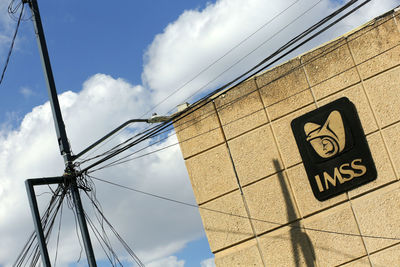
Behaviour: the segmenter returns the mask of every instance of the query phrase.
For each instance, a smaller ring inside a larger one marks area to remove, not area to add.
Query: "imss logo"
[[[306,135],[306,139],[312,146],[319,156],[323,158],[329,158],[343,151],[345,144],[345,133],[344,128],[343,121],[339,112],[335,110],[330,113],[327,120],[323,126],[319,125],[315,123],[309,122],[304,125],[304,130]]]
[[[322,201],[359,186],[375,179],[377,175],[375,166],[355,107],[347,98],[342,98],[324,106],[293,120],[291,126],[295,138],[314,194],[317,199]]]

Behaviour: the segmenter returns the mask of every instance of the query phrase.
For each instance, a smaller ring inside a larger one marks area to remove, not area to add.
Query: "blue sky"
[[[61,93],[67,90],[77,91],[81,90],[83,82],[96,73],[103,73],[116,77],[120,77],[134,84],[140,84],[143,65],[143,54],[147,47],[153,40],[155,35],[162,32],[167,25],[177,19],[184,10],[204,8],[208,1],[192,0],[160,1],[153,0],[143,1],[123,1],[114,6],[105,1],[94,2],[86,1],[38,1],[47,41],[58,92]],[[43,103],[48,98],[47,91],[43,89],[44,80],[32,23],[26,20],[21,25],[17,46],[12,56],[12,63],[8,66],[7,75],[2,85],[3,90],[2,101],[0,108],[0,121],[6,120],[9,113],[16,115],[20,118],[35,106]],[[32,95],[25,98],[19,93],[23,87],[32,91]]]
[[[250,1],[232,0],[205,1],[195,0],[174,0],[120,1],[116,4],[109,1],[38,0],[64,119],[73,151],[77,152],[126,120],[139,117],[146,111],[201,72],[199,76],[153,111],[164,114],[204,86],[201,95],[253,66],[291,38],[334,10],[342,1],[316,0]],[[63,163],[59,154],[39,55],[31,21],[22,22],[15,47],[3,82],[0,86],[0,245],[0,266],[10,266],[32,228],[31,219],[23,181],[27,178],[61,175]],[[151,267],[168,266],[174,267],[201,266],[202,261],[212,258],[198,210],[126,191],[96,182],[97,195],[105,214],[146,264]],[[96,172],[94,176],[152,193],[190,203],[196,202],[178,145],[173,147],[126,164]],[[397,5],[396,0],[382,0],[373,2],[314,41],[289,55],[286,59],[293,57],[354,28]],[[74,266],[79,253],[71,211],[66,208],[62,229],[59,262],[61,266]],[[16,23],[6,13],[9,0],[0,0],[0,64],[2,68]],[[109,142],[108,148],[124,140],[143,128],[143,125],[134,125]],[[171,137],[151,148],[156,149],[176,143],[176,136],[171,132]],[[96,254],[102,266],[108,266],[99,246],[95,245]],[[263,28],[270,19],[292,4],[294,6]],[[122,259],[127,255],[122,249],[116,248]],[[47,197],[40,197],[40,204],[44,206]],[[239,58],[244,59],[225,73]],[[90,204],[84,199],[85,207],[90,211]],[[234,47],[233,51],[220,58]],[[48,190],[40,187],[39,192]],[[54,257],[54,248],[50,252]],[[29,19],[29,12],[24,16]]]
[[[208,1],[190,1],[186,0],[170,1],[123,1],[111,6],[109,1],[61,1],[38,1],[42,18],[58,92],[72,91],[79,92],[82,88],[82,83],[95,74],[102,73],[118,78],[122,78],[132,84],[140,84],[143,65],[143,54],[147,47],[158,33],[162,33],[163,29],[171,22],[175,20],[187,9],[203,9]],[[0,111],[0,123],[8,129],[18,128],[25,114],[31,111],[33,107],[40,105],[47,101],[48,97],[44,83],[43,72],[31,21],[25,21],[21,24],[16,45],[2,86],[2,93]],[[179,253],[180,259],[185,259],[187,266],[198,266],[201,260],[212,257],[206,238],[202,235],[187,244]],[[6,47],[4,44],[1,59],[4,59]],[[14,24],[12,20],[10,27],[13,31]],[[29,17],[29,11],[24,17]],[[115,121],[115,126],[121,122]]]

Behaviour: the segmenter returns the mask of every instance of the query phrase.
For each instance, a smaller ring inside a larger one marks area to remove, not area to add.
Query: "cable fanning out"
[[[253,72],[275,56],[301,39],[346,9],[357,1],[351,1],[334,12],[295,37],[283,46],[245,73],[239,76],[232,81],[217,89],[195,102],[186,113],[178,118],[172,118],[171,121],[163,123],[152,128],[149,133],[128,144],[85,168],[81,172],[85,172],[96,166],[125,151],[135,145],[147,139],[151,138],[156,134],[168,127],[172,124],[172,119],[176,123],[202,107],[212,101],[212,96],[229,87],[237,82],[239,84],[246,80],[248,74],[254,75],[266,68],[259,69],[256,73],[251,73]],[[289,53],[313,39],[317,36],[348,16],[370,1],[372,0],[366,0],[358,6],[317,32],[290,50],[267,65],[268,66],[272,64]],[[225,91],[230,91],[233,87],[231,87]],[[238,82],[241,78],[242,80]]]

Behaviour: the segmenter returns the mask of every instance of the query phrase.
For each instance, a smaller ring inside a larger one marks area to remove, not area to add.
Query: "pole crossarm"
[[[32,215],[34,222],[35,231],[39,242],[40,251],[43,265],[47,267],[51,267],[49,255],[47,248],[46,241],[44,236],[43,227],[41,222],[41,218],[39,210],[35,193],[34,186],[40,185],[57,184],[61,184],[65,182],[65,177],[51,177],[47,178],[26,179],[25,183]]]

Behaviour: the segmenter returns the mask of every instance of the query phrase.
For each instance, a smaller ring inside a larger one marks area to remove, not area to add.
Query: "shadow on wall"
[[[301,264],[302,258],[303,258],[307,267],[312,267],[316,266],[315,261],[316,261],[315,252],[312,244],[310,239],[301,227],[300,221],[297,221],[291,224],[290,237],[292,247],[294,266],[298,267],[304,264]],[[281,188],[285,201],[286,205],[287,217],[289,221],[296,220],[296,214],[294,204],[290,196],[288,185],[287,185],[283,175],[282,169],[278,160],[274,159],[273,162],[275,168],[278,173],[279,183],[280,181]],[[300,257],[302,253],[303,257]]]

